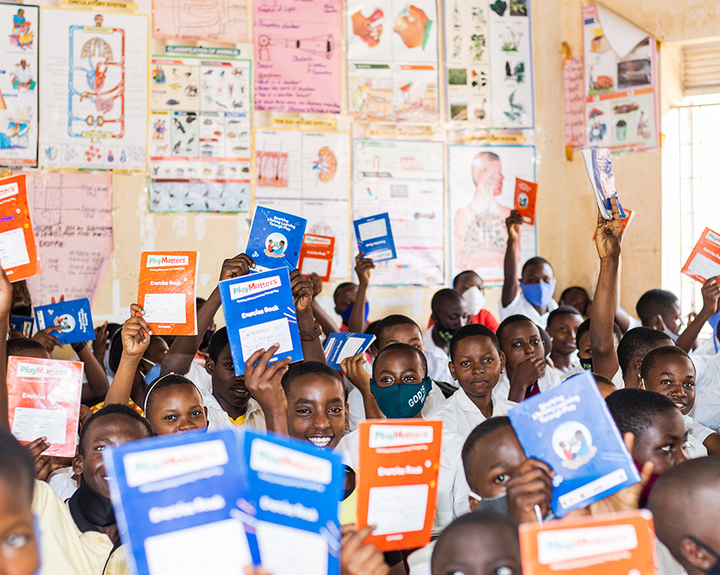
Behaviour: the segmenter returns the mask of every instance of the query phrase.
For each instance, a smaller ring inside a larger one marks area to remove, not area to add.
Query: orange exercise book
[[[301,248],[298,267],[303,275],[307,275],[311,273],[317,273],[324,282],[329,281],[331,272],[334,250],[335,237],[305,234]]]
[[[155,335],[197,335],[196,298],[197,252],[191,252],[143,252],[141,256],[138,296],[137,302],[145,311],[144,317]]]
[[[629,512],[604,514],[573,519],[563,519],[542,524],[528,523],[520,525],[519,530],[523,575],[559,575],[581,572],[585,575],[606,575],[610,573],[644,575],[653,575],[657,574],[655,556],[655,540],[652,514],[645,509]]]
[[[429,543],[434,519],[441,444],[442,422],[413,419],[394,419],[386,421],[364,421],[359,424],[359,454],[357,496],[357,511],[358,529],[368,525],[377,525],[369,540],[381,551],[419,548]]]
[[[40,273],[37,250],[28,206],[25,174],[0,180],[0,262],[8,277],[11,282],[22,280]]]
[[[538,184],[517,178],[516,179],[514,202],[514,206],[523,218],[524,223],[531,225],[535,223],[536,202],[537,198]]]
[[[27,443],[44,436],[51,446],[42,455],[65,457],[75,456],[82,386],[83,363],[77,362],[10,356],[8,360],[7,373],[9,420],[11,431],[20,442]]]
[[[705,283],[709,278],[720,275],[720,234],[713,231],[706,227],[682,269],[681,272],[701,283]]]

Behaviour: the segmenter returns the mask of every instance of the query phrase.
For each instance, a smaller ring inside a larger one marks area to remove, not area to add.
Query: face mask
[[[526,285],[521,282],[520,284],[523,295],[528,302],[537,307],[544,307],[548,305],[552,299],[556,285],[556,280],[554,279],[549,283],[541,282],[534,284],[530,284]]]
[[[434,320],[434,327],[436,331],[443,341],[449,343],[452,339],[454,335],[458,330],[460,328],[449,328],[445,326],[439,321]]]
[[[342,319],[344,324],[347,325],[349,321],[355,304],[351,305],[339,314]],[[364,315],[364,319],[366,323],[369,315],[369,304],[366,300],[365,304]]]
[[[666,327],[663,328],[663,333],[666,335],[674,342],[678,339],[679,335],[674,333]]]
[[[374,379],[370,379],[370,387],[380,409],[388,419],[398,419],[411,418],[418,414],[422,409],[432,385],[432,383],[429,377],[425,377],[421,384],[414,384],[398,383],[388,387],[382,387],[378,385]]]
[[[585,370],[588,370],[592,372],[593,367],[592,358],[579,358],[580,363],[581,367]]]
[[[77,497],[80,509],[87,520],[96,526],[105,527],[115,524],[116,522],[111,500],[96,492],[86,483],[84,477],[81,476],[79,488],[73,497]]]
[[[161,365],[150,361],[145,358],[141,358],[145,361],[149,363],[153,366],[145,376],[144,374],[144,380],[147,385],[150,386],[154,380],[160,377]]]
[[[478,512],[485,512],[490,511],[507,517],[509,514],[506,493],[492,498],[484,498],[471,491],[470,496],[478,501],[478,505],[475,511]]]
[[[472,316],[477,315],[484,306],[485,302],[485,296],[484,292],[480,290],[480,288],[476,286],[472,286],[462,294],[468,305],[469,311]]]

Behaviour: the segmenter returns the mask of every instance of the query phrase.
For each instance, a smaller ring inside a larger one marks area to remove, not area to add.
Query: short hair
[[[662,315],[669,311],[673,304],[677,303],[678,299],[676,295],[668,290],[656,289],[651,289],[644,293],[637,302],[636,309],[639,318],[644,326],[648,326],[652,318],[658,315]]]
[[[582,314],[577,310],[573,307],[569,306],[560,306],[554,310],[549,313],[547,320],[547,327],[549,328],[551,324],[556,318],[568,315],[576,315],[582,318]]]
[[[114,375],[115,374],[119,366],[123,350],[122,339],[121,335],[122,329],[119,329],[114,332],[110,339],[108,361],[108,366]]]
[[[496,332],[497,340],[501,343],[505,332],[509,326],[515,323],[522,322],[528,322],[532,323],[538,327],[539,332],[539,328],[531,319],[524,315],[519,314],[515,314],[508,317],[503,320],[500,324]]]
[[[523,276],[526,270],[529,266],[538,265],[548,265],[554,271],[552,266],[549,261],[542,257],[536,256],[528,259],[523,265],[521,271],[521,277]]]
[[[155,402],[156,392],[159,390],[175,386],[190,386],[202,397],[196,385],[189,379],[184,376],[172,373],[157,378],[148,388],[145,396],[144,409],[146,417],[154,406]]]
[[[418,330],[422,337],[422,331],[416,322],[407,316],[399,314],[393,314],[373,323],[373,333],[376,337],[376,341],[382,337],[387,330],[397,326],[404,325],[412,326],[418,329]]]
[[[115,415],[121,415],[132,419],[140,423],[145,428],[148,437],[153,435],[152,429],[148,420],[140,415],[137,411],[125,404],[110,404],[105,406],[96,412],[86,421],[81,430],[79,440],[79,453],[84,455],[84,446],[85,438],[89,430],[96,422],[104,417]]]
[[[215,364],[218,360],[219,356],[229,344],[229,341],[226,327],[222,327],[213,333],[208,348],[208,356]]]
[[[336,305],[337,303],[337,299],[341,291],[345,289],[350,286],[354,286],[357,285],[352,282],[341,282],[335,289],[333,293],[333,300]]]
[[[46,348],[39,342],[33,339],[22,337],[7,339],[6,348],[6,357],[13,356],[22,356],[28,352],[33,351],[38,352],[47,353]]]
[[[481,423],[472,430],[465,441],[463,446],[461,455],[466,477],[467,479],[467,470],[470,465],[470,461],[471,455],[478,441],[502,428],[508,427],[512,427],[509,417],[505,416],[496,416],[486,420]]]
[[[643,380],[647,378],[650,371],[655,367],[658,360],[662,357],[674,355],[689,359],[695,370],[694,363],[688,354],[682,349],[673,345],[674,346],[665,346],[653,349],[646,354],[643,359],[640,370],[640,375]]]
[[[586,289],[580,286],[571,286],[567,288],[561,293],[560,300],[564,299],[571,291],[576,290],[582,291],[589,301],[590,300],[590,296]]]
[[[431,309],[432,313],[437,313],[439,307],[452,302],[463,300],[462,295],[450,288],[442,288],[433,295],[431,302]]]
[[[639,389],[625,388],[614,392],[606,398],[607,406],[621,434],[632,432],[636,440],[644,434],[646,430],[653,425],[655,417],[677,409],[676,405],[667,397],[656,392]]]
[[[388,353],[395,351],[410,351],[416,354],[420,360],[422,368],[424,373],[423,377],[427,377],[428,373],[427,360],[422,351],[415,347],[404,343],[395,343],[383,348],[377,355],[373,363],[373,379],[375,376],[375,369],[381,357]]]
[[[621,339],[617,349],[618,361],[623,374],[626,374],[630,364],[633,359],[639,357],[643,357],[650,351],[656,347],[659,341],[666,340],[672,343],[671,338],[663,332],[659,331],[644,326],[631,329]]]
[[[316,361],[304,361],[290,366],[281,379],[281,385],[286,396],[290,395],[291,388],[293,381],[299,377],[310,374],[326,375],[338,381],[344,390],[344,386],[343,381],[337,372],[324,363]]]
[[[593,372],[592,375],[595,380],[597,384],[603,384],[611,386],[615,388],[616,387],[614,383],[613,383],[611,379],[601,374]]]
[[[459,342],[470,337],[487,337],[498,352],[498,355],[501,351],[498,339],[495,333],[493,333],[491,329],[484,325],[480,324],[469,324],[460,328],[459,328],[452,338],[450,344],[450,355],[451,361],[454,361],[455,356]]]
[[[576,345],[579,350],[580,347],[580,339],[584,334],[590,330],[591,323],[591,319],[588,318],[580,324],[576,333]],[[613,323],[613,335],[617,338],[618,342],[623,338],[622,334],[617,324]]]
[[[454,290],[458,288],[457,287],[461,278],[468,275],[474,275],[478,277],[482,282],[482,278],[475,271],[471,270],[464,270],[455,276],[452,282],[452,287]]]
[[[16,493],[23,490],[31,502],[33,497],[35,476],[34,463],[27,449],[7,430],[0,428],[0,461],[2,461],[2,465],[0,465],[0,478],[4,480],[9,486],[12,493]]]

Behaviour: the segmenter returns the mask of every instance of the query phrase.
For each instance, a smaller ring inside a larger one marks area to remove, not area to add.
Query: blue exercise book
[[[239,376],[244,374],[245,362],[257,349],[267,349],[277,342],[281,345],[269,363],[291,356],[293,362],[303,360],[301,344],[288,269],[284,267],[222,281],[219,285],[223,309],[233,361],[235,373]]]
[[[262,434],[246,427],[242,439],[243,460],[246,466],[243,506],[254,516],[250,523],[254,527],[247,530],[251,550],[255,537],[263,567],[273,575],[337,575],[340,571],[339,566],[341,533],[338,516],[339,503],[342,499],[345,473],[341,464],[341,458],[328,449],[317,448],[310,443],[270,433]]]
[[[364,252],[366,258],[372,259],[375,262],[380,262],[395,259],[397,256],[390,222],[388,213],[384,213],[364,218],[354,220],[354,226],[359,252]]]
[[[26,337],[31,337],[34,324],[34,318],[30,316],[11,315],[10,320],[10,326],[21,333]]]
[[[242,485],[245,479],[241,459],[240,438],[233,430],[224,430],[215,432],[190,432],[161,436],[110,447],[102,453],[122,543],[130,547],[131,553],[127,555],[130,571],[139,575],[162,575],[172,573],[212,573],[216,575],[238,575],[244,566],[253,563],[244,526],[245,514],[239,505]]]
[[[324,349],[328,366],[335,370],[340,370],[340,364],[346,358],[365,352],[370,346],[375,339],[375,335],[344,332],[346,333],[332,333],[328,335]]]
[[[38,331],[54,325],[63,327],[51,333],[64,345],[94,340],[95,336],[89,300],[85,298],[68,301],[42,306],[38,306],[34,308]]]
[[[621,218],[628,217],[622,206],[619,198],[612,166],[612,159],[610,150],[606,148],[593,148],[582,150],[581,152],[589,179],[596,198],[597,204],[603,218],[607,220],[613,220],[611,198],[615,198],[618,206],[619,214]]]
[[[263,271],[284,266],[291,270],[297,269],[302,244],[307,224],[307,220],[301,217],[267,208],[257,205],[249,234],[246,252],[256,264],[256,271]]]
[[[509,410],[508,415],[518,438],[527,456],[541,460],[550,465],[554,472],[552,496],[552,509],[557,517],[562,517],[571,511],[585,507],[640,481],[640,476],[591,374],[586,371],[568,379],[558,386],[526,400]]]

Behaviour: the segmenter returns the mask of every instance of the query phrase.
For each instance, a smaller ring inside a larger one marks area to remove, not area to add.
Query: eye
[[[670,380],[666,379],[660,381],[660,385],[670,385],[673,383]]]
[[[459,364],[463,367],[468,367],[470,364],[470,362],[466,360],[464,361],[463,361]]]
[[[380,379],[380,382],[385,383],[390,383],[390,384],[394,383],[394,379],[393,378],[389,376],[385,376]]]
[[[412,382],[417,381],[418,378],[416,376],[412,375],[407,375],[403,377],[403,382]]]
[[[489,357],[484,359],[484,362],[488,364],[492,363],[496,360],[492,357]]]
[[[173,421],[177,418],[176,417],[175,415],[168,415],[164,417],[163,416],[163,420],[168,421]]]
[[[4,540],[3,546],[13,549],[18,549],[23,547],[30,543],[30,537],[26,535],[11,534]]]
[[[198,410],[194,410],[191,414],[192,417],[198,417],[202,415],[203,413],[202,411]]]
[[[493,478],[492,482],[496,484],[502,484],[506,482],[510,479],[510,475],[508,474],[502,473],[504,474],[500,474]]]
[[[538,346],[541,342],[539,339],[535,338],[533,338],[530,343],[534,346]]]
[[[104,443],[103,445],[99,445],[95,447],[95,451],[103,451],[105,447]]]
[[[695,386],[695,382],[690,381],[686,381],[685,383],[684,381],[684,386],[691,388],[694,388]]]
[[[510,347],[517,348],[521,347],[522,343],[520,342],[513,342]]]
[[[670,453],[672,452],[673,446],[670,444],[666,445],[665,445],[659,448],[662,451],[669,454]]]
[[[343,409],[339,407],[335,407],[330,409],[329,412],[334,415],[339,415],[343,413]]]

